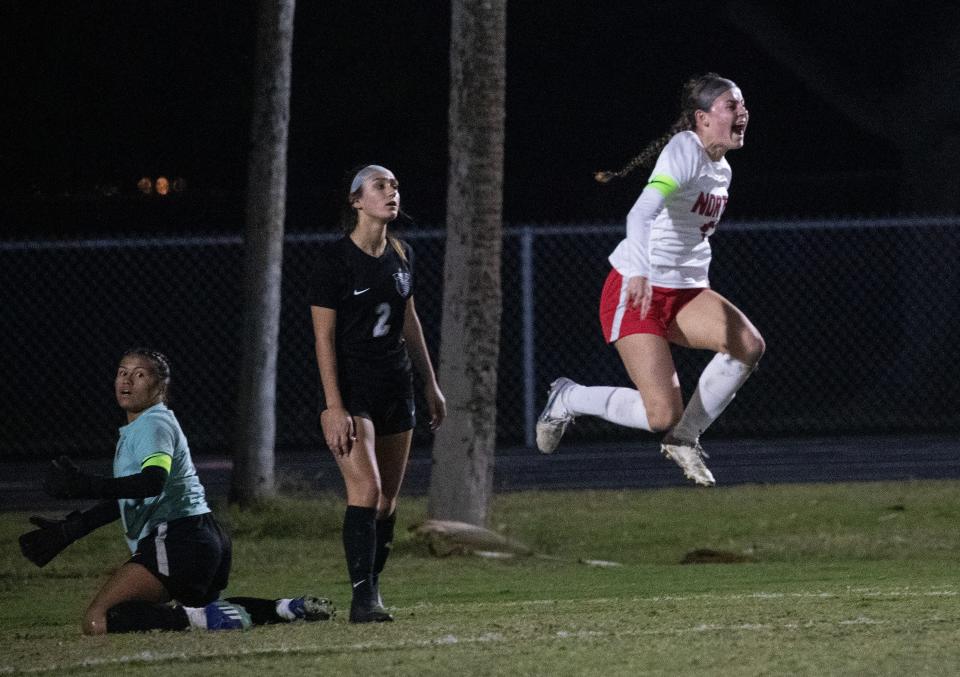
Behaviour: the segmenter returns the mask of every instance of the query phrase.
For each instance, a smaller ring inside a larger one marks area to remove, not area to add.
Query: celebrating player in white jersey
[[[666,431],[661,448],[697,485],[714,486],[714,476],[704,464],[700,435],[720,415],[755,368],[765,349],[764,339],[746,316],[728,300],[709,288],[708,270],[711,259],[710,239],[726,206],[732,172],[724,154],[743,145],[749,116],[742,93],[735,83],[712,72],[685,82],[681,98],[681,115],[667,134],[653,142],[619,172],[600,172],[595,176],[602,184],[656,161],[645,188],[627,216],[626,237],[608,258],[612,266],[600,299],[600,318],[605,338],[615,346],[636,389],[580,385],[562,376],[553,382],[537,427],[537,445],[544,453],[555,450],[568,424],[578,415],[594,415],[615,423],[651,431]],[[697,387],[685,408],[669,344],[716,352],[700,377]]]

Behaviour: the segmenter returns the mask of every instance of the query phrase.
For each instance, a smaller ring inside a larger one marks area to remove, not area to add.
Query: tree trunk
[[[451,13],[449,136],[449,168],[446,222],[447,232],[439,371],[441,386],[448,403],[448,417],[435,438],[428,510],[431,518],[466,522],[481,526],[486,523],[491,495],[496,431],[496,398],[501,306],[500,272],[502,236],[502,201],[504,129],[506,0],[453,0]]]
[[[242,342],[242,359],[237,420],[234,427],[237,436],[229,500],[248,506],[275,495],[274,466],[276,371],[279,326],[286,189],[286,166],[294,9],[295,0],[261,0],[258,5],[253,108],[247,191],[243,279],[244,316]]]

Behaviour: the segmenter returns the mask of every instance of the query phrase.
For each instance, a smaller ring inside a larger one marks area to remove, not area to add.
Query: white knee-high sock
[[[755,368],[740,361],[727,354],[717,353],[705,368],[701,375],[696,389],[689,401],[679,421],[670,433],[670,437],[680,441],[697,442],[705,429],[717,419],[734,398],[736,393]]]
[[[639,392],[633,389],[620,387],[573,385],[562,393],[562,404],[571,413],[575,415],[583,414],[596,416],[611,422],[630,427],[650,430],[646,411]]]

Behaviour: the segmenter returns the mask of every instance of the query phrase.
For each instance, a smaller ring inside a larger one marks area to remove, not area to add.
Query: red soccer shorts
[[[682,308],[704,290],[704,288],[684,288],[678,289],[654,286],[650,307],[646,316],[641,319],[639,308],[628,308],[626,297],[626,281],[615,268],[610,271],[602,291],[599,312],[602,329],[607,342],[611,343],[625,336],[635,334],[653,334],[666,338],[668,328]]]

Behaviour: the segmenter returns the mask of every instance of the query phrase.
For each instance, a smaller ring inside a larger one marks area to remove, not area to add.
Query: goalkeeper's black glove
[[[89,531],[85,525],[81,512],[75,510],[59,520],[53,520],[37,516],[32,516],[29,521],[39,528],[21,535],[19,541],[21,551],[24,556],[39,567],[43,567],[73,542],[86,535]]]
[[[105,478],[89,474],[83,471],[78,467],[66,456],[61,456],[51,462],[43,482],[43,489],[50,495],[56,498],[66,499],[81,498],[98,498],[102,496]]]

